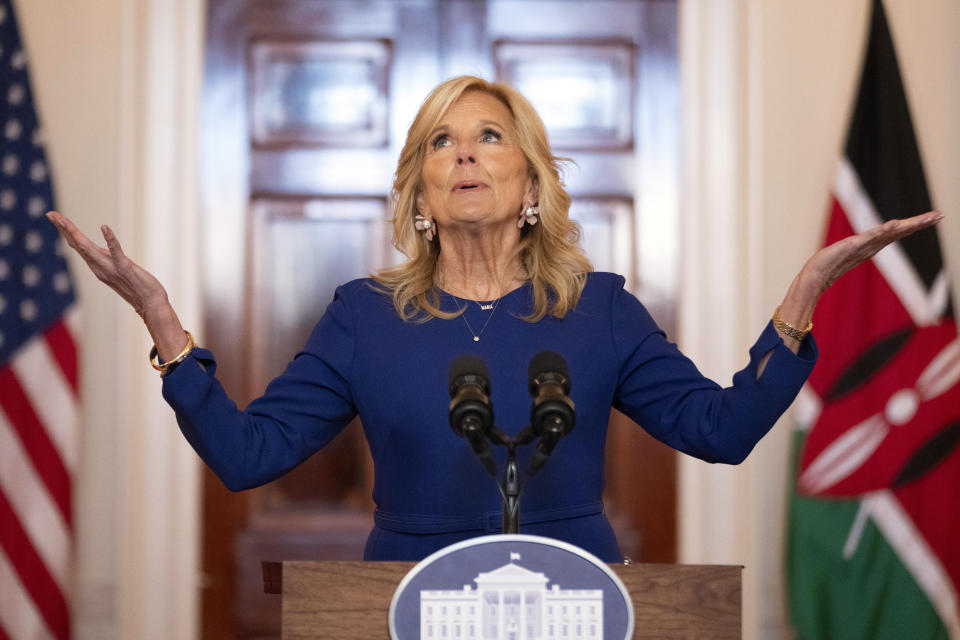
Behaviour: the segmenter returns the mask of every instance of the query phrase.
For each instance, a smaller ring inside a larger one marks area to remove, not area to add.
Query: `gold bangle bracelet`
[[[783,321],[780,315],[780,307],[778,306],[775,310],[772,321],[776,329],[782,333],[791,337],[801,342],[813,328],[813,323],[809,322],[807,326],[803,329],[798,329]]]
[[[162,374],[172,367],[183,361],[196,346],[194,339],[191,333],[185,330],[187,339],[187,343],[183,350],[172,360],[162,363],[159,362],[159,357],[156,345],[152,347],[149,353],[149,358],[151,366]]]

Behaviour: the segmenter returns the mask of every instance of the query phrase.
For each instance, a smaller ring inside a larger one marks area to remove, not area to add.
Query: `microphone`
[[[449,391],[451,399],[449,407],[449,422],[452,429],[458,436],[466,438],[475,454],[490,475],[496,475],[496,464],[488,443],[487,436],[493,426],[493,410],[489,398],[490,388],[488,371],[483,361],[476,356],[465,355],[456,359],[450,368],[449,381]]]
[[[544,351],[535,355],[529,364],[528,375],[529,390],[534,399],[531,414],[531,427],[535,435],[540,438],[535,451],[531,457],[530,468],[531,475],[540,470],[547,461],[557,443],[574,428],[575,420],[574,404],[569,397],[570,385],[568,367],[563,357],[554,352]]]

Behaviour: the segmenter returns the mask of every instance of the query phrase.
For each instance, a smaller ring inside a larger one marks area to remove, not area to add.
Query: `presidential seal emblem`
[[[446,547],[418,563],[401,581],[391,602],[389,614],[390,635],[395,640],[551,640],[555,639],[624,640],[632,637],[634,624],[632,603],[624,585],[606,564],[591,554],[573,545],[544,537],[525,535],[493,535],[472,539]]]

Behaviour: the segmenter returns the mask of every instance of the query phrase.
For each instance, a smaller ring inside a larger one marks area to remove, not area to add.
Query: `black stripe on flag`
[[[928,211],[932,208],[895,52],[882,2],[875,0],[870,29],[870,36],[845,152],[881,219],[903,218]],[[943,267],[936,231],[931,227],[900,241],[923,283],[929,288]]]

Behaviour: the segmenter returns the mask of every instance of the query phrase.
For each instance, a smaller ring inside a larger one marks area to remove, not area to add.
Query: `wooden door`
[[[668,249],[641,251],[645,214],[641,192],[643,159],[665,146],[643,137],[654,117],[666,131],[676,131],[676,115],[668,101],[676,95],[675,6],[671,1],[549,2],[542,0],[210,0],[204,106],[202,182],[205,211],[205,340],[218,358],[218,377],[241,407],[258,395],[298,350],[339,284],[402,259],[389,245],[389,186],[406,129],[426,94],[445,77],[465,73],[508,81],[529,96],[544,118],[556,153],[572,157],[578,165],[565,179],[573,200],[572,215],[583,224],[585,245],[597,269],[620,272],[648,303],[668,332],[672,327],[673,291],[641,278],[641,267],[653,260],[669,265],[676,257]],[[260,559],[358,559],[371,524],[372,467],[359,423],[354,423],[331,444],[288,475],[259,489],[232,495],[208,471],[204,479],[203,586],[203,638],[271,637],[279,627],[279,599],[260,593]],[[627,554],[647,562],[675,560],[675,490],[673,453],[652,441],[621,415],[612,415],[608,461],[607,507]]]

